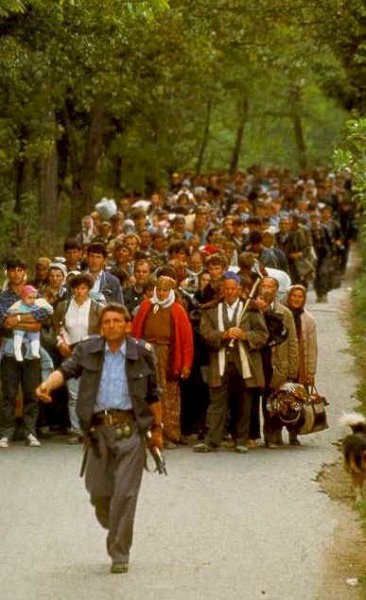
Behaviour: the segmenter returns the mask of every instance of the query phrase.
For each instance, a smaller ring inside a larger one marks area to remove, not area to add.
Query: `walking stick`
[[[237,322],[240,323],[243,317],[248,309],[250,302],[254,299],[257,288],[263,276],[259,269],[257,267],[254,272],[258,276],[256,280],[254,282],[246,300],[243,307],[238,319]],[[228,345],[230,348],[234,347],[235,340],[231,339]]]

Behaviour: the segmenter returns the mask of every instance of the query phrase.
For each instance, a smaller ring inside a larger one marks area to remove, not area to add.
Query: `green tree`
[[[148,191],[166,183],[168,173],[185,167],[200,173],[212,167],[234,171],[253,162],[288,164],[294,168],[303,168],[315,161],[328,162],[332,147],[340,132],[344,113],[326,96],[340,97],[329,90],[336,80],[341,88],[349,84],[340,49],[355,18],[359,24],[358,34],[361,38],[361,2],[351,0],[350,8],[337,0],[347,17],[340,40],[331,40],[337,21],[331,14],[325,19],[331,1],[249,0],[244,3],[238,0],[171,0],[139,1],[105,0],[102,11],[97,0],[34,0],[23,3],[3,2],[0,6],[0,35],[2,46],[0,57],[0,171],[1,183],[0,202],[11,204],[22,219],[30,206],[38,208],[43,228],[56,230],[65,214],[69,211],[70,231],[78,230],[81,215],[89,212],[100,195],[118,195],[125,189]],[[355,56],[362,55],[361,41]]]

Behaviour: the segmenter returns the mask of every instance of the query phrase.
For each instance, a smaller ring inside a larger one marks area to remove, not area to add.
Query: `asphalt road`
[[[355,403],[351,397],[356,385],[351,356],[346,352],[347,341],[341,318],[347,289],[331,291],[329,304],[308,304],[318,321],[320,362],[317,381],[319,389],[331,402],[328,412],[331,428],[325,432],[302,437],[302,447],[273,450],[259,448],[243,456],[224,449],[217,454],[203,455],[195,454],[187,447],[167,452],[169,477],[145,474],[139,501],[130,570],[126,575],[111,575],[105,547],[105,534],[96,522],[81,480],[78,476],[82,448],[67,446],[62,439],[45,442],[41,448],[27,448],[19,441],[0,454],[0,549],[1,553],[0,600],[224,600],[315,600],[321,584],[325,557],[336,525],[327,496],[319,491],[315,478],[322,465],[337,459],[337,450],[333,444],[345,431],[336,422],[342,410],[353,408]]]

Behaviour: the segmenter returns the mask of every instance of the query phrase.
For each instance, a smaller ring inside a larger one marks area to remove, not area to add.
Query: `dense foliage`
[[[0,209],[16,240],[29,240],[29,232],[39,225],[41,232],[77,229],[81,218],[102,195],[118,197],[125,189],[147,192],[166,183],[169,171],[185,169],[201,172],[218,168],[234,171],[255,162],[287,166],[297,170],[313,165],[329,165],[333,147],[339,143],[346,113],[351,110],[363,114],[366,108],[366,71],[364,46],[366,11],[362,0],[275,0],[271,4],[264,0],[170,0],[129,1],[121,0],[33,0],[0,0],[0,182]]]
[[[334,153],[335,166],[339,169],[349,169],[352,173],[354,195],[357,199],[360,207],[359,239],[360,261],[360,267],[352,287],[352,304],[350,334],[351,345],[359,371],[360,384],[358,390],[358,397],[366,411],[366,381],[364,365],[366,358],[366,266],[366,225],[365,221],[366,207],[366,118],[348,120],[346,127],[346,134],[342,145]]]

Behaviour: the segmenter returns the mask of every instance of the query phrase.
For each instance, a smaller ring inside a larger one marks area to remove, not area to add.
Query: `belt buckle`
[[[122,439],[131,437],[133,430],[132,424],[128,421],[125,422],[120,424],[116,427],[115,431],[117,440],[121,440]]]
[[[104,410],[104,416],[105,424],[106,426],[110,426],[113,425],[113,415],[108,412],[107,410]]]

